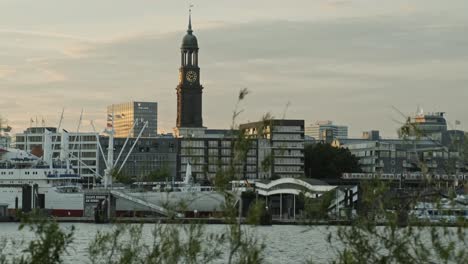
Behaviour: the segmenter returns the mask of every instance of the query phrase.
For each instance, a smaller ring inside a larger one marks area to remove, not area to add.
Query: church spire
[[[189,10],[189,21],[187,33],[190,34],[192,34],[193,30],[192,31],[191,18],[191,7]]]

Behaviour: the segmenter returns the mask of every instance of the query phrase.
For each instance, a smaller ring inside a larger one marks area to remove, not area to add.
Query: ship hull
[[[63,193],[57,192],[54,188],[50,188],[44,189],[40,188],[39,191],[40,194],[44,194],[44,208],[40,208],[45,210],[49,214],[53,216],[62,217],[79,217],[83,216],[83,194],[79,192],[77,193]],[[13,213],[16,208],[16,198],[18,198],[18,209],[22,209],[22,196],[23,196],[21,188],[16,188],[2,187],[0,190],[0,203],[8,204],[9,211]]]

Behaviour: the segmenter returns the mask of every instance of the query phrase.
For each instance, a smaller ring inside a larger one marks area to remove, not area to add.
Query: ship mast
[[[104,171],[104,187],[107,188],[111,185],[112,185],[112,171],[114,167],[114,160],[113,156],[114,144],[114,136],[115,132],[114,127],[114,110],[112,106],[112,115],[108,118],[112,119],[107,121],[111,121],[110,125],[110,129],[106,129],[106,133],[108,134],[109,138],[108,148],[107,159],[107,166],[105,170]],[[109,123],[108,126],[109,128]]]
[[[137,137],[123,161],[118,170],[116,171],[115,165],[119,163],[119,160],[132,133],[129,133],[123,146],[118,156],[116,161],[114,161],[114,136],[115,132],[114,127],[114,118],[119,116],[114,114],[114,110],[112,106],[112,114],[108,116],[108,122],[106,130],[104,131],[109,137],[108,149],[106,167],[104,171],[104,188],[108,188],[112,186],[112,174],[115,172],[120,173],[123,167],[133,150],[137,143],[141,137],[143,132],[148,126],[148,121],[145,121],[144,124]],[[136,124],[139,120],[135,120],[132,129],[134,129]]]

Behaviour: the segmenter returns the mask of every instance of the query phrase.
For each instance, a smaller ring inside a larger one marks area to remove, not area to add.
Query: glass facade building
[[[129,135],[136,138],[143,127],[145,122],[148,121],[148,127],[142,132],[142,137],[153,137],[157,136],[157,102],[126,102],[128,103],[114,104],[107,107],[108,119],[108,127],[113,123],[116,138],[125,138]],[[132,129],[134,122],[135,124],[134,130]]]
[[[326,140],[327,134],[327,132],[332,133],[332,138],[335,138],[344,139],[348,138],[348,126],[336,125],[331,121],[318,121],[316,123],[305,128],[305,135],[309,136],[315,139],[316,140]]]

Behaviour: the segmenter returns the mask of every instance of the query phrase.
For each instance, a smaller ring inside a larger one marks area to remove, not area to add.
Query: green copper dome
[[[181,49],[198,49],[198,42],[196,36],[192,34],[193,32],[191,24],[191,13],[189,16],[189,23],[187,33],[184,37],[182,43]]]
[[[194,35],[190,32],[185,35],[183,39],[181,48],[184,49],[189,49],[198,48],[198,42],[196,36]]]

